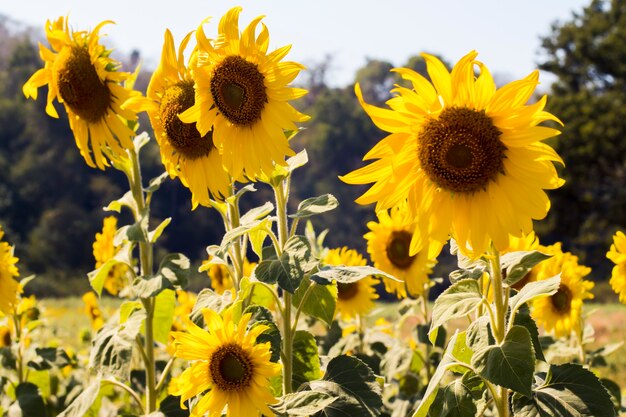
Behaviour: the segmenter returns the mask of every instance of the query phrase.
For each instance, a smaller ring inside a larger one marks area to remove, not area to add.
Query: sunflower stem
[[[243,258],[241,238],[236,238],[233,245],[233,249],[231,254],[234,267],[233,284],[236,293],[238,293],[240,288],[240,283],[243,273]],[[240,213],[238,199],[236,197],[234,202],[228,202],[228,210],[229,230],[232,230],[240,226]],[[234,184],[233,186],[233,195],[234,193]]]
[[[495,306],[495,323],[492,315],[492,326],[494,330],[494,334],[497,344],[501,344],[504,341],[506,328],[505,319],[506,311],[508,307],[508,300],[504,299],[508,292],[505,292],[503,286],[503,280],[500,263],[500,256],[499,252],[492,243],[489,252],[489,257],[491,281],[493,286],[493,294]],[[499,417],[509,417],[509,408],[508,404],[509,390],[504,387],[499,387],[499,397],[494,399],[498,412]]]
[[[283,369],[283,395],[293,391],[292,382],[293,339],[291,314],[292,294],[284,290],[283,295],[284,306],[283,310],[283,345],[282,349]],[[276,207],[278,228],[279,250],[278,256],[280,257],[285,247],[288,237],[287,194],[289,177],[274,188]]]
[[[146,380],[146,405],[144,409],[148,415],[156,410],[157,397],[156,392],[156,379],[153,324],[154,320],[155,298],[151,297],[148,298],[141,298],[141,302],[146,312],[144,357]],[[132,174],[129,178],[129,183],[134,200],[136,204],[137,210],[134,214],[136,222],[140,223],[145,216],[149,221],[149,208],[147,204],[142,184],[142,180],[139,157],[135,149],[129,149],[128,152],[130,156],[132,168]],[[143,242],[139,242],[141,276],[145,278],[152,275],[153,271],[153,250],[151,242],[147,239]],[[144,229],[144,235],[147,237],[149,231]],[[149,224],[148,220],[145,224]]]

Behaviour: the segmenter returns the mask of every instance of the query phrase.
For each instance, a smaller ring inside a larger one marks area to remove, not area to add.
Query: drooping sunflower
[[[22,292],[21,286],[15,278],[19,276],[19,272],[16,265],[19,259],[14,256],[14,247],[10,246],[7,242],[3,241],[4,235],[4,231],[0,225],[0,317],[4,314],[12,314],[17,305],[18,301],[18,294]]]
[[[430,246],[413,255],[409,254],[410,244],[415,227],[415,221],[409,214],[406,204],[402,204],[389,210],[384,210],[377,213],[378,222],[372,221],[367,224],[370,231],[363,236],[367,241],[367,249],[375,267],[403,281],[399,282],[383,278],[386,291],[390,293],[394,293],[400,298],[406,297],[407,293],[414,297],[421,295],[424,291],[430,275],[443,245],[433,241]]]
[[[536,277],[538,281],[550,278],[560,274],[561,280],[559,288],[555,294],[533,300],[531,313],[537,324],[543,326],[545,331],[554,333],[555,337],[569,336],[572,331],[581,332],[581,317],[583,301],[594,297],[590,291],[594,286],[594,282],[582,279],[591,272],[591,268],[578,264],[578,257],[568,252],[563,252],[560,242],[547,248],[553,256],[539,264]]]
[[[532,219],[542,219],[547,213],[551,204],[544,190],[558,188],[563,182],[555,171],[554,162],[563,162],[554,150],[541,141],[561,133],[556,129],[537,125],[548,120],[559,122],[555,116],[545,111],[546,97],[526,106],[538,82],[538,71],[498,89],[487,67],[475,59],[478,54],[473,51],[462,58],[450,73],[439,59],[423,53],[432,83],[421,75],[407,68],[394,69],[405,79],[412,83],[412,89],[398,86],[392,92],[397,94],[387,102],[390,109],[377,108],[364,102],[359,85],[355,87],[356,94],[363,107],[378,127],[390,133],[363,157],[377,160],[340,178],[352,184],[375,184],[356,201],[361,204],[377,203],[376,210],[380,211],[397,205],[408,198],[408,206],[419,225],[413,236],[410,253],[415,255],[431,238],[444,243],[451,234],[463,252],[474,257],[484,253],[492,241],[498,250],[506,249],[510,235],[516,236],[533,231]]]
[[[609,282],[612,288],[619,296],[619,301],[626,304],[626,235],[621,231],[617,231],[613,237],[613,243],[606,255],[615,265],[612,270],[612,274]]]
[[[213,40],[206,37],[201,24],[196,31],[199,53],[196,71],[195,104],[179,117],[186,123],[196,122],[200,135],[205,135],[213,128],[213,141],[221,151],[225,168],[236,180],[255,179],[263,173],[270,175],[275,163],[285,165],[285,156],[295,155],[290,147],[284,131],[297,131],[296,122],[306,121],[309,117],[295,110],[288,102],[307,94],[305,89],[287,87],[304,67],[299,63],[282,61],[292,46],[284,46],[268,54],[269,33],[264,23],[257,37],[256,30],[263,16],[256,17],[240,34],[238,22],[242,7],[234,7],[223,16],[219,24],[217,38]]]
[[[210,286],[217,294],[222,294],[227,290],[233,290],[234,286],[231,274],[228,268],[224,265],[211,263],[210,258],[203,262],[199,270],[201,272],[207,271],[210,279]],[[254,268],[255,268],[256,264],[255,262],[249,262],[247,258],[244,258],[243,272],[243,277],[250,277]]]
[[[110,51],[99,43],[100,29],[112,21],[103,21],[92,31],[72,31],[65,17],[59,17],[55,22],[46,22],[46,35],[52,49],[39,45],[40,55],[45,64],[43,68],[38,70],[23,86],[23,92],[27,98],[37,99],[39,87],[48,85],[46,113],[52,117],[59,118],[53,103],[55,99],[64,104],[78,149],[88,165],[102,169],[110,164],[101,152],[105,146],[114,154],[122,158],[126,156],[125,150],[133,147],[132,138],[135,132],[126,123],[137,121],[137,116],[135,112],[121,107],[126,100],[141,93],[126,88],[120,83],[133,80],[131,73],[117,71],[121,65],[110,57]]]
[[[126,106],[139,111],[147,111],[160,149],[161,159],[171,178],[179,177],[181,181],[192,192],[192,208],[194,209],[199,205],[210,206],[210,197],[221,199],[229,194],[230,180],[228,173],[223,169],[221,156],[214,143],[214,136],[212,128],[200,135],[195,123],[185,123],[180,120],[179,114],[192,107],[195,103],[194,76],[191,68],[196,59],[196,50],[192,52],[187,66],[185,66],[184,52],[188,44],[191,33],[182,40],[177,54],[171,32],[166,30],[161,59],[158,67],[153,74],[147,90],[147,100],[135,99]]]
[[[225,406],[227,407],[226,417],[257,416],[261,413],[267,416],[276,416],[267,405],[279,402],[271,393],[268,380],[280,374],[281,365],[271,362],[270,342],[256,343],[257,337],[269,327],[265,325],[256,325],[247,330],[251,317],[250,313],[245,314],[237,324],[233,323],[232,310],[226,310],[223,318],[213,310],[203,309],[203,315],[209,331],[201,328],[190,322],[187,332],[174,332],[175,357],[193,361],[190,367],[185,370],[170,387],[170,394],[181,396],[181,406],[185,407],[184,402],[198,395],[203,395],[192,410],[192,415],[199,416],[220,417]]]
[[[113,216],[109,216],[103,219],[103,227],[102,232],[96,233],[95,240],[92,245],[93,249],[93,255],[96,261],[95,268],[100,268],[106,262],[114,257],[121,247],[114,245],[114,239],[117,229],[117,218]],[[104,287],[109,293],[115,296],[128,285],[128,281],[126,277],[127,267],[120,263],[115,265],[110,269],[107,277],[105,278]]]
[[[344,319],[348,320],[359,315],[364,315],[374,308],[374,301],[378,296],[375,287],[379,281],[372,276],[368,276],[353,283],[337,283],[337,311]],[[366,260],[355,250],[344,247],[329,250],[324,258],[322,263],[328,265],[363,266],[367,264]]]

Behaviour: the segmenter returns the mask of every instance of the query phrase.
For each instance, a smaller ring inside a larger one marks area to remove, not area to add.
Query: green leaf
[[[495,346],[488,346],[475,353],[472,360],[472,365],[480,376],[493,383],[530,397],[535,363],[534,353],[530,334],[526,328],[521,326],[513,326],[505,336],[503,343]]]
[[[304,296],[308,293],[307,298],[302,306],[301,311],[306,314],[321,320],[330,327],[333,320],[337,299],[337,286],[320,285],[306,277],[305,277],[292,298],[292,304],[297,308],[302,301]]]
[[[84,417],[90,409],[98,397],[100,391],[101,383],[99,377],[91,382],[71,404],[56,417]]]
[[[166,289],[158,294],[155,298],[155,302],[153,326],[153,332],[155,341],[160,343],[167,344],[170,331],[174,316],[174,313],[176,305],[176,295],[174,290]]]
[[[502,269],[506,277],[503,281],[508,287],[512,286],[524,278],[531,270],[535,266],[544,260],[548,259],[552,256],[538,251],[517,251],[508,253],[502,255],[500,260]]]
[[[28,362],[28,366],[36,370],[48,370],[54,367],[59,368],[65,367],[73,362],[62,348],[46,347],[48,348],[35,348],[36,357],[32,360]]]
[[[342,355],[332,359],[328,364],[322,381],[314,381],[309,384],[313,391],[326,393],[336,398],[334,402],[328,405],[314,416],[323,417],[368,416],[375,417],[380,415],[382,407],[381,387],[371,369],[362,361],[354,357]]]
[[[138,212],[137,206],[131,191],[127,191],[122,197],[109,203],[103,210],[108,211],[114,211],[120,213],[122,207],[127,207],[134,213]]]
[[[338,200],[331,194],[323,194],[325,195],[306,199],[299,204],[296,214],[288,215],[292,218],[306,218],[333,210],[339,205]]]
[[[281,417],[289,417],[293,416],[300,417],[307,417],[321,411],[326,408],[335,401],[335,397],[325,392],[307,391],[301,391],[294,393],[288,394],[283,397],[280,403],[274,406],[269,406]]]
[[[514,325],[524,326],[529,331],[531,338],[533,347],[535,354],[535,358],[542,361],[546,362],[543,352],[539,338],[538,328],[533,318],[531,317],[529,309],[527,305],[523,305],[518,311],[514,319]]]
[[[182,409],[180,406],[180,397],[169,395],[162,400],[159,407],[159,411],[163,417],[189,417],[189,410]]]
[[[157,191],[160,187],[167,179],[169,175],[167,172],[163,172],[158,176],[150,180],[147,188],[144,188],[144,192],[149,193],[153,193]]]
[[[142,277],[136,278],[132,284],[133,292],[137,297],[144,298],[148,298],[156,296],[166,289],[180,289],[186,285],[189,274],[190,264],[189,259],[184,255],[177,253],[173,253],[165,256],[161,262],[158,270],[156,274],[146,278]]]
[[[94,338],[90,354],[89,367],[102,374],[110,374],[119,378],[123,381],[128,381],[130,373],[130,367],[135,340],[141,329],[146,316],[145,310],[134,310],[125,322],[120,324],[110,321],[105,324],[98,332]]]
[[[564,364],[562,365],[550,365],[547,375],[544,373],[537,375],[538,383],[532,392],[532,396],[528,398],[515,395],[512,400],[513,412],[516,417],[529,417],[533,416],[550,417],[608,417],[616,415],[609,393],[593,373],[577,364]]]
[[[43,398],[40,393],[39,389],[36,385],[29,382],[25,382],[19,384],[15,389],[16,401],[8,408],[8,416],[15,417],[46,417],[48,414]]]
[[[560,286],[560,274],[545,280],[530,282],[523,286],[521,290],[514,296],[510,300],[510,308],[513,319],[519,308],[524,304],[536,298],[555,294]]]
[[[262,260],[255,269],[255,277],[261,281],[270,284],[276,283],[284,290],[294,294],[305,274],[312,270],[316,266],[316,261],[311,255],[309,244],[303,236],[296,235],[289,238],[279,259]]]
[[[150,137],[147,132],[143,132],[133,138],[133,142],[135,150],[135,152],[139,155],[141,149],[150,141]]]
[[[149,217],[147,209],[144,209],[140,214],[139,220],[127,228],[122,228],[118,230],[120,231],[125,230],[125,236],[128,241],[135,242],[139,242],[143,243],[148,242],[148,237]]]
[[[216,293],[210,289],[202,289],[198,295],[194,306],[190,315],[190,319],[198,326],[203,327],[204,323],[202,312],[203,309],[209,309],[214,311],[220,313],[233,302],[232,293],[228,291],[221,295]]]
[[[442,358],[430,380],[416,411],[414,413],[412,417],[427,417],[429,414],[429,410],[436,398],[440,383],[450,367],[454,366],[453,363],[457,361],[453,354],[454,351],[458,349],[458,341],[459,332],[457,331],[451,338],[447,346]],[[465,344],[464,340],[461,344]]]
[[[320,368],[320,364],[317,346],[315,338],[312,334],[304,330],[297,330],[294,336],[293,345],[293,368],[292,381],[293,389],[297,389],[302,384],[317,379],[321,376]]]
[[[253,281],[248,277],[244,277],[240,283],[240,293],[239,298],[243,300],[249,300],[249,305],[259,305],[267,308],[271,308],[275,300],[271,290],[261,283],[257,281]]]
[[[299,152],[295,155],[287,159],[287,161],[289,172],[293,172],[296,169],[303,166],[307,163],[308,163],[308,155],[306,149],[303,149],[303,150]]]
[[[361,266],[325,265],[316,273],[311,278],[312,280],[323,285],[328,285],[334,280],[341,283],[352,283],[369,276],[382,276],[395,281],[402,282],[392,275],[370,266]]]
[[[261,206],[253,208],[241,216],[240,221],[240,225],[245,226],[249,226],[255,223],[256,221],[264,218],[274,210],[274,206],[271,202],[267,202]]]
[[[492,333],[490,319],[486,316],[481,316],[470,324],[467,330],[467,345],[475,352],[487,347],[496,343]]]
[[[156,242],[161,235],[164,230],[170,223],[172,219],[173,218],[169,217],[164,220],[152,231],[148,233],[148,238],[149,242],[154,243]]]
[[[135,276],[135,274],[130,262],[129,252],[132,245],[130,244],[126,244],[118,251],[114,257],[108,260],[98,268],[88,273],[88,279],[93,290],[100,296],[104,287],[104,284],[112,268],[119,264],[122,264],[126,266],[125,273]]]
[[[281,337],[280,331],[274,321],[266,320],[261,320],[257,322],[257,323],[269,326],[269,328],[259,335],[256,340],[257,345],[259,343],[269,342],[270,344],[271,355],[270,362],[277,362],[280,358],[282,338]]]
[[[482,295],[477,281],[472,279],[464,279],[452,285],[441,294],[436,300],[433,307],[431,327],[429,333],[430,340],[434,343],[437,335],[437,329],[451,319],[465,316],[476,309],[482,300]]]
[[[472,394],[472,389],[461,379],[456,379],[446,386],[443,390],[442,396],[443,398],[443,409],[439,417],[463,417],[476,415],[477,408],[475,402],[477,400]]]

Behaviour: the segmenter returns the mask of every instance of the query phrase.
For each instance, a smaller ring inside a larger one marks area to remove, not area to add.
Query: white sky
[[[580,12],[591,0],[414,0],[410,1],[388,0],[242,0],[238,2],[220,0],[0,0],[0,14],[42,29],[46,20],[70,13],[70,25],[77,30],[90,29],[103,20],[113,20],[117,24],[108,26],[101,32],[108,34],[110,44],[127,55],[133,49],[140,49],[145,69],[153,69],[158,61],[166,27],[173,32],[177,44],[184,34],[196,28],[204,17],[213,16],[213,20],[206,28],[208,34],[216,33],[218,19],[232,6],[241,5],[244,9],[240,19],[240,27],[245,27],[253,17],[264,14],[270,35],[270,50],[288,44],[294,45],[287,59],[310,65],[322,61],[327,54],[333,54],[332,67],[328,79],[331,85],[346,85],[352,82],[356,70],[364,65],[367,57],[386,60],[397,66],[404,64],[408,57],[424,51],[439,54],[451,63],[475,48],[479,53],[479,59],[495,73],[507,79],[520,78],[536,68],[540,43],[539,37],[549,35],[551,22],[571,20],[572,11]],[[542,74],[544,86],[550,78]]]

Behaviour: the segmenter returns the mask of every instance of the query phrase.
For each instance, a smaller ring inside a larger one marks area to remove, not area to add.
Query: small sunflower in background
[[[199,270],[200,273],[206,271],[210,279],[210,286],[216,293],[221,294],[228,290],[232,291],[234,288],[233,279],[228,267],[222,264],[211,263],[211,259],[209,258],[203,262]],[[243,271],[243,277],[250,277],[254,269],[257,264],[255,262],[251,262],[246,258],[244,258]]]
[[[99,306],[98,301],[98,296],[92,291],[87,292],[81,297],[84,304],[84,311],[88,318],[89,317],[90,321],[93,331],[99,330],[104,324],[104,319],[102,311]]]
[[[612,274],[609,282],[614,292],[618,294],[620,302],[626,304],[626,235],[621,231],[617,231],[613,237],[613,243],[606,255],[615,265],[612,270]]]
[[[355,282],[347,283],[337,282],[337,311],[343,319],[348,320],[355,317],[364,315],[374,308],[374,300],[378,298],[375,287],[378,283],[378,280],[372,276],[368,276]],[[359,266],[364,266],[368,263],[356,250],[344,247],[329,250],[321,264],[330,265]]]
[[[19,259],[14,256],[14,247],[10,246],[8,242],[3,241],[4,235],[4,231],[0,225],[0,317],[4,314],[12,314],[18,303],[18,296],[22,291],[20,284],[16,279],[20,274],[16,265]]]
[[[543,327],[546,332],[552,333],[557,337],[569,337],[572,331],[581,332],[581,318],[583,302],[587,299],[592,299],[593,295],[590,291],[594,286],[594,282],[582,279],[591,272],[591,268],[578,264],[578,257],[568,252],[563,252],[559,243],[547,247],[548,252],[553,256],[539,264],[536,279],[538,281],[544,280],[560,274],[561,281],[557,292],[552,295],[533,300],[531,313],[537,324]]]
[[[213,130],[209,130],[201,135],[196,127],[196,123],[183,123],[178,115],[195,105],[194,76],[191,68],[197,57],[195,48],[192,52],[187,67],[185,63],[184,54],[191,36],[191,32],[182,40],[177,53],[171,32],[166,29],[161,59],[158,67],[152,75],[147,91],[147,97],[130,100],[125,106],[136,111],[147,111],[160,149],[161,160],[171,178],[179,177],[181,181],[192,193],[192,208],[195,209],[198,205],[209,206],[211,197],[221,199],[230,193],[230,178],[222,166],[222,159],[213,141]]]
[[[476,59],[477,53],[472,51],[461,59],[450,73],[439,59],[431,55],[423,54],[431,81],[407,67],[394,70],[413,84],[411,89],[399,86],[392,90],[396,95],[387,102],[390,109],[377,108],[364,102],[359,84],[355,85],[355,92],[362,106],[378,127],[390,133],[370,150],[362,159],[375,161],[342,177],[343,181],[352,184],[374,184],[356,201],[361,204],[377,203],[376,211],[388,209],[408,199],[408,207],[418,224],[412,240],[410,254],[419,252],[431,238],[443,243],[452,235],[463,253],[473,257],[481,256],[493,242],[499,251],[509,246],[509,235],[519,236],[533,230],[532,220],[544,218],[551,204],[544,190],[557,188],[563,184],[553,162],[563,163],[557,152],[541,141],[561,133],[556,129],[537,125],[546,121],[560,122],[555,116],[545,111],[546,96],[527,106],[538,83],[538,71],[534,71],[524,79],[510,83],[497,90],[488,68]]]
[[[296,62],[282,61],[292,46],[285,46],[268,53],[269,31],[263,23],[258,36],[256,30],[263,16],[256,17],[241,33],[238,22],[242,7],[233,7],[220,20],[216,39],[208,39],[201,24],[197,29],[198,55],[195,82],[195,104],[179,117],[186,123],[196,123],[201,135],[205,135],[213,129],[213,141],[220,150],[225,168],[235,180],[255,179],[263,173],[268,175],[272,172],[274,164],[286,165],[285,157],[296,154],[290,147],[285,131],[297,131],[296,122],[305,122],[309,117],[295,110],[288,102],[306,95],[307,91],[299,88],[287,87],[304,67]]]
[[[405,203],[388,211],[384,210],[377,213],[378,222],[372,221],[367,224],[370,231],[363,236],[367,241],[367,249],[375,267],[401,280],[400,282],[382,278],[387,292],[396,294],[400,299],[409,295],[415,297],[420,296],[426,289],[432,269],[437,263],[436,259],[442,249],[442,245],[435,242],[431,243],[432,247],[426,248],[413,255],[409,254],[410,244],[415,227],[415,223],[409,213]]]
[[[56,98],[65,107],[77,147],[88,165],[102,169],[110,164],[103,154],[103,148],[107,147],[114,154],[122,158],[126,157],[125,149],[133,149],[134,130],[127,123],[138,120],[135,112],[121,107],[128,98],[141,94],[119,84],[123,82],[133,83],[134,79],[131,73],[117,71],[121,65],[110,57],[110,51],[100,44],[100,29],[111,21],[100,22],[93,31],[73,31],[63,16],[52,22],[48,20],[45,28],[48,41],[52,49],[39,45],[40,55],[45,64],[43,68],[38,70],[23,86],[23,92],[27,98],[37,99],[39,87],[48,85],[46,113],[52,117],[59,118],[53,102]]]
[[[270,361],[271,353],[269,342],[256,343],[258,336],[269,328],[265,325],[257,324],[248,329],[251,313],[244,314],[238,323],[234,322],[231,308],[224,313],[224,318],[212,310],[204,309],[203,314],[208,330],[203,329],[190,322],[187,332],[173,332],[175,356],[193,362],[170,386],[170,394],[180,396],[181,407],[186,408],[184,402],[196,396],[201,396],[191,411],[193,415],[215,417],[221,416],[226,406],[226,417],[253,416],[265,415],[269,417],[275,415],[267,405],[279,402],[270,391],[269,378],[280,375],[281,365]]]
[[[113,216],[109,216],[103,219],[103,230],[95,235],[95,240],[92,245],[93,249],[93,255],[96,261],[95,269],[99,268],[116,255],[120,248],[114,244],[114,239],[117,229],[117,218]],[[104,288],[112,295],[117,296],[128,284],[128,280],[126,276],[127,266],[121,263],[117,263],[111,268],[104,282]]]
[[[12,336],[10,327],[6,325],[2,325],[1,327],[0,325],[0,348],[5,347],[10,347],[12,342]]]

